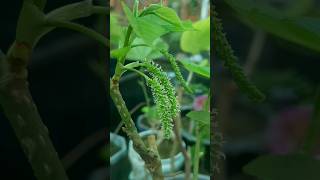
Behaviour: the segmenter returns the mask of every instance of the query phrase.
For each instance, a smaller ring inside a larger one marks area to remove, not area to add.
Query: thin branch
[[[108,131],[105,128],[98,131],[87,137],[83,140],[73,149],[62,158],[62,162],[64,166],[65,169],[68,169],[75,163],[85,154],[92,148],[99,143],[105,141],[107,136],[106,132]]]
[[[107,38],[93,30],[82,25],[75,23],[66,21],[62,21],[53,19],[47,19],[45,23],[46,26],[50,26],[64,28],[70,29],[81,33],[86,35],[102,44],[103,45],[107,48],[110,46],[109,41]]]

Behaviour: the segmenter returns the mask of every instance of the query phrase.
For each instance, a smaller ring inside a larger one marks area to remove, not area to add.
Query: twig
[[[184,157],[185,161],[185,179],[188,180],[190,179],[191,169],[190,157],[186,149],[183,145],[183,143],[181,135],[181,115],[179,112],[177,116],[174,120],[174,132],[176,136],[177,144],[178,142],[181,151]],[[179,88],[178,91],[178,101],[181,102],[183,92],[183,88]]]
[[[253,38],[248,55],[246,59],[246,63],[244,67],[244,71],[248,77],[250,77],[253,71],[256,64],[260,58],[261,52],[265,43],[266,38],[266,34],[264,31],[258,30],[256,30],[254,35]]]
[[[73,149],[62,158],[62,162],[66,170],[67,169],[68,169],[85,154],[92,148],[100,142],[106,140],[107,134],[107,130],[108,129],[104,128],[87,137],[81,142]]]

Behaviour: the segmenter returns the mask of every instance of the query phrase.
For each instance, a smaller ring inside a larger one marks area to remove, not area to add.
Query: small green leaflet
[[[259,157],[248,164],[244,168],[244,172],[250,175],[255,176],[262,180],[319,180],[320,174],[320,160],[316,160],[314,157],[302,154],[294,154],[292,155],[267,155]]]
[[[191,62],[187,60],[182,60],[180,61],[183,65],[188,71],[193,72],[207,78],[210,78],[210,67],[206,66],[202,66]]]
[[[202,125],[210,125],[210,112],[208,111],[192,111],[190,112],[186,115],[186,116],[190,118],[190,119],[195,121],[201,124]]]

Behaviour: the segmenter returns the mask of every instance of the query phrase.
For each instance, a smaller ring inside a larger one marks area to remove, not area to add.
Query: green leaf
[[[116,58],[119,59],[126,55],[130,49],[130,47],[122,47],[124,48],[120,48],[118,49],[112,50],[110,54],[112,58]]]
[[[92,9],[93,7],[91,2],[89,1],[82,1],[80,2],[74,3],[63,6],[52,11],[47,14],[48,19],[49,18],[53,18],[57,20],[63,20],[67,21],[80,18],[87,17],[91,15],[92,13]]]
[[[192,111],[188,113],[187,114],[186,116],[190,118],[190,119],[195,121],[201,124],[202,125],[210,125],[210,112],[206,111]]]
[[[19,19],[18,21],[16,33],[16,37],[17,41],[28,43],[28,44],[33,46],[36,42],[42,31],[45,20],[45,16],[41,10],[35,5],[31,2],[27,1],[24,1],[22,9],[20,13]]]
[[[153,41],[161,36],[170,32],[177,32],[181,31],[190,30],[190,23],[186,22],[182,23],[179,18],[175,15],[171,14],[176,12],[170,10],[169,11],[166,7],[164,10],[160,10],[164,8],[165,7],[158,8],[154,8],[157,9],[152,11],[154,12],[147,15],[136,17],[134,16],[128,7],[125,3],[122,3],[123,8],[130,25],[131,25],[134,31],[137,35],[138,37],[142,38],[145,42],[146,44],[151,45],[152,45]],[[170,20],[169,17],[173,18],[175,19]]]
[[[319,18],[301,17],[287,17],[284,13],[264,4],[258,3],[256,1],[250,0],[236,1],[238,0],[226,0],[227,3],[238,13],[244,18],[244,22],[251,26],[255,26],[260,28],[267,32],[284,39],[289,41],[306,47],[316,51],[320,51],[320,27],[319,29],[320,20]]]
[[[159,16],[159,17],[168,22],[177,26],[183,27],[182,26],[181,21],[180,19],[174,10],[170,8],[166,7],[162,7],[160,8],[159,8],[154,11],[155,15]]]
[[[116,44],[114,45],[118,45],[119,42],[123,35],[123,32],[121,27],[118,22],[118,15],[112,12],[111,14],[110,12],[110,39],[111,43]]]
[[[182,60],[180,61],[183,65],[188,71],[193,72],[207,78],[210,78],[210,67],[206,66],[202,66],[191,62],[187,60]]]
[[[43,10],[45,6],[47,1],[45,0],[33,0],[34,4],[41,10]]]
[[[146,58],[149,59],[154,59],[159,58],[163,56],[157,49],[168,49],[168,44],[164,42],[161,38],[159,38],[153,41],[152,47],[144,46],[135,47],[130,50],[127,56],[127,59],[132,60],[142,60]],[[132,45],[141,44],[145,44],[145,43],[142,38],[137,38],[133,41]]]
[[[244,170],[247,174],[255,176],[263,180],[318,180],[320,176],[320,161],[310,156],[301,154],[297,154],[293,155],[267,155],[259,157],[248,164],[244,168]]]
[[[142,11],[139,16],[141,17],[146,15],[154,13],[154,11],[162,7],[160,4],[151,4],[151,5]]]
[[[201,52],[202,51],[206,51],[210,50],[210,18],[206,18],[208,19],[201,20],[193,24],[193,26],[195,29],[195,31],[184,31],[181,37],[180,46],[183,51],[188,52],[193,54],[197,54]]]

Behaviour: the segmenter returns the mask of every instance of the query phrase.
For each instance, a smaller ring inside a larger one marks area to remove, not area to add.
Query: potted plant
[[[132,12],[129,8],[123,1],[121,3],[129,25],[124,28],[119,40],[117,49],[113,49],[110,54],[113,58],[117,59],[115,70],[110,81],[110,95],[124,125],[123,129],[130,139],[134,150],[138,153],[145,164],[146,169],[153,179],[164,179],[162,167],[162,163],[156,143],[159,137],[166,139],[171,139],[175,119],[180,109],[175,90],[167,74],[163,71],[162,67],[157,64],[149,53],[140,53],[139,60],[132,61],[128,61],[127,56],[131,51],[139,48],[144,52],[153,52],[162,56],[170,63],[176,78],[184,89],[192,94],[192,91],[185,81],[178,66],[176,58],[163,47],[159,39],[162,35],[172,32],[180,32],[193,29],[192,23],[188,21],[181,21],[173,9],[163,6],[162,1],[158,4],[153,4],[139,11],[139,1],[135,0]],[[119,82],[123,74],[129,71],[136,73],[144,79],[147,85],[151,90],[153,100],[156,106],[156,110],[161,124],[161,136],[157,136],[153,134],[147,136],[148,141],[139,135],[137,129],[120,91]],[[179,148],[183,147],[183,143],[179,141]]]

